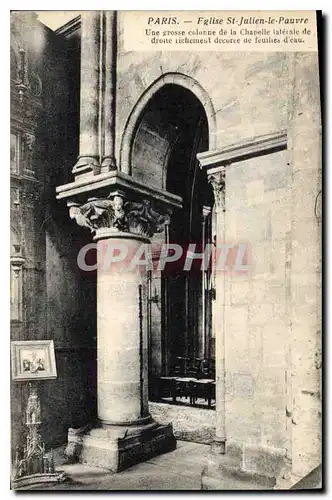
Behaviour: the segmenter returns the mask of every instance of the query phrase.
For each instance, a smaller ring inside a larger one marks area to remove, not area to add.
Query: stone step
[[[261,490],[267,490],[266,486],[253,482],[247,482],[229,478],[219,478],[207,476],[204,476],[204,479],[202,483],[202,490],[206,490],[221,491],[225,490],[228,491],[245,491],[250,490],[254,491]]]
[[[226,456],[220,459],[217,464],[215,460],[209,461],[207,466],[204,468],[202,476],[202,489],[233,490],[261,490],[265,489],[273,490],[276,480],[274,476],[265,475],[250,471],[246,471],[242,469],[237,465],[232,464],[232,457],[227,459]]]
[[[219,469],[224,477],[226,477],[242,481],[261,485],[265,487],[273,488],[276,482],[276,478],[268,475],[263,475],[255,472],[247,471],[242,470],[235,466],[221,464],[219,467]]]

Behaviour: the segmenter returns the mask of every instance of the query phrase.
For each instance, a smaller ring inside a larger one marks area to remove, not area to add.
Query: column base
[[[75,180],[92,176],[99,174],[101,171],[101,166],[98,159],[92,156],[79,156],[77,161],[72,170],[72,172],[75,176]]]
[[[124,426],[108,425],[101,427],[74,429],[69,429],[68,436],[68,445],[65,452],[68,459],[89,465],[107,469],[113,472],[119,472],[137,463],[145,461],[154,456],[164,453],[172,451],[176,448],[176,440],[173,434],[172,424],[161,425],[153,421],[150,424],[135,426]]]
[[[226,440],[225,438],[221,438],[215,437],[211,444],[211,452],[214,454],[225,454],[226,452]]]
[[[103,159],[101,167],[101,173],[110,171],[115,170],[117,170],[116,161],[114,157],[107,157]]]
[[[229,443],[226,449],[226,454],[215,454],[211,453],[208,463],[202,473],[202,490],[271,490],[275,489],[276,479],[283,465],[284,458],[279,452],[251,446],[247,445],[237,445]]]

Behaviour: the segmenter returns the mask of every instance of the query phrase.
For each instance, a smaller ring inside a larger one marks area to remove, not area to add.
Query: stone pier
[[[148,408],[147,270],[144,266],[130,265],[132,259],[141,246],[150,242],[150,238],[157,232],[163,231],[164,224],[169,222],[171,210],[182,206],[181,198],[165,191],[150,188],[118,170],[114,153],[116,88],[114,84],[117,55],[112,33],[116,33],[116,12],[82,12],[81,49],[80,128],[79,157],[73,169],[74,182],[57,187],[57,199],[66,199],[70,217],[93,233],[97,251],[97,378],[98,423],[83,429],[69,429],[67,455],[82,462],[106,468],[116,472],[157,454],[172,450],[177,446],[171,425],[160,425],[153,421]],[[109,249],[115,246],[124,248],[128,255],[124,261],[108,266]]]
[[[117,171],[95,176],[92,182],[78,181],[57,188],[59,199],[66,198],[69,208],[69,214],[78,224],[91,230],[97,245],[97,380],[98,424],[90,429],[70,430],[67,454],[85,463],[105,468],[117,472],[155,455],[176,449],[176,442],[171,425],[159,425],[150,417],[148,405],[148,349],[147,326],[147,269],[145,265],[136,265],[134,259],[142,245],[147,245],[154,234],[163,230],[164,224],[169,221],[171,207],[181,207],[180,197],[146,187]],[[120,250],[125,252],[126,257],[117,263],[112,261]],[[91,197],[91,187],[96,196]]]

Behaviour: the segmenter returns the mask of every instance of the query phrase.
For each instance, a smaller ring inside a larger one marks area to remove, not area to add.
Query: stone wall
[[[227,441],[240,441],[244,446],[253,445],[285,453],[287,436],[286,429],[286,373],[288,362],[288,342],[290,331],[288,307],[289,303],[288,289],[286,284],[288,255],[290,250],[291,208],[291,171],[286,150],[232,164],[226,171],[226,243],[246,242],[251,256],[251,266],[247,274],[225,274],[225,352],[226,374],[226,431]]]
[[[138,101],[151,85],[163,75],[170,72],[188,76],[197,82],[206,92],[212,102],[214,112],[212,117],[208,117],[210,128],[210,149],[234,143],[243,139],[271,133],[286,128],[287,118],[288,54],[279,52],[259,53],[231,52],[207,52],[201,53],[193,51],[177,52],[175,56],[171,51],[125,52],[123,48],[123,18],[120,11],[118,15],[118,53],[117,78],[116,156],[120,158],[121,139],[128,119]],[[194,87],[194,81],[190,83]]]
[[[320,316],[321,298],[321,253],[320,234],[321,158],[319,89],[317,59],[315,53],[289,57],[288,75],[289,79],[287,141],[287,150],[236,162],[226,168],[225,242],[230,243],[246,242],[250,247],[251,267],[247,274],[226,274],[224,316],[226,387],[225,417],[227,442],[231,446],[239,446],[243,455],[243,469],[263,473],[269,472],[289,479],[282,486],[291,486],[294,481],[307,474],[321,463],[321,390],[320,386],[321,348]]]
[[[13,13],[11,20],[11,159],[10,167],[11,211],[11,246],[10,251],[11,273],[11,341],[26,340],[31,338],[40,339],[44,337],[45,312],[46,308],[45,271],[45,232],[39,230],[44,221],[43,204],[43,188],[44,174],[41,164],[42,151],[38,134],[38,121],[41,115],[41,96],[37,78],[40,73],[47,39],[47,32],[36,20],[36,16],[29,12],[24,15],[20,13]],[[24,404],[27,392],[22,383],[11,382],[12,442],[14,448],[19,442],[24,431]],[[20,78],[24,80],[28,86],[20,97],[17,86]]]
[[[79,230],[74,222],[69,219],[67,206],[55,199],[55,186],[72,180],[71,170],[76,162],[78,151],[79,127],[79,84],[80,78],[79,37],[77,32],[66,38],[58,34],[53,34],[52,44],[47,57],[52,64],[53,72],[48,75],[49,87],[45,97],[45,118],[43,143],[45,154],[45,201],[46,273],[47,311],[46,322],[48,338],[54,339],[58,372],[57,381],[45,382],[43,387],[44,419],[43,431],[47,444],[62,443],[66,441],[69,427],[78,427],[85,424],[96,416],[96,276],[92,273],[82,273],[77,264],[77,254],[84,244],[91,242],[89,231]]]
[[[291,355],[289,363],[293,374],[289,380],[291,430],[289,434],[293,461],[292,470],[294,476],[298,478],[307,474],[321,463],[321,368],[322,364],[321,353],[321,268],[322,260],[321,233],[322,165],[321,124],[318,57],[315,53],[294,54],[290,67],[290,78],[293,84],[289,110],[289,147],[292,172],[291,197],[292,201],[290,287],[289,291],[291,331]]]

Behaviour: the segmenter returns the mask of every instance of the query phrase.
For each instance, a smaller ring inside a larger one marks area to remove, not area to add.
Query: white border
[[[138,2],[126,0],[117,1],[77,0],[69,2],[65,0],[52,0],[48,2],[37,0],[33,3],[28,0],[21,0],[14,2],[3,0],[0,7],[1,61],[2,76],[1,80],[1,116],[1,135],[3,142],[1,173],[1,193],[0,198],[2,222],[2,244],[0,248],[2,264],[0,314],[4,327],[2,330],[0,351],[2,355],[0,379],[1,383],[2,407],[0,424],[4,444],[7,440],[7,453],[1,452],[0,475],[0,487],[1,499],[12,497],[13,493],[9,489],[10,466],[9,459],[10,414],[9,401],[10,374],[9,309],[9,236],[10,232],[9,221],[9,167],[10,163],[9,148],[10,140],[9,129],[9,10],[46,10],[66,10],[94,10],[98,9],[117,10],[293,10],[312,10],[321,9],[327,17],[326,24],[326,90],[328,92],[331,72],[331,29],[329,17],[332,11],[331,2],[326,0],[320,2],[308,1],[271,0],[270,2],[237,0],[228,3],[214,0],[206,0],[199,2],[192,0],[170,0],[158,3],[154,0],[149,0]],[[325,162],[325,201],[332,199],[331,188],[331,174],[326,174],[329,169],[328,146],[331,142],[331,128],[325,130],[326,157]],[[326,204],[326,215],[328,222],[326,226],[326,243],[331,249],[332,229],[331,205]],[[328,335],[328,321],[325,322],[325,354],[326,366],[325,381],[328,381],[328,361],[329,343],[327,339]],[[325,400],[327,408],[332,384],[325,383]],[[327,438],[326,455],[331,451],[331,428]],[[38,494],[31,492],[24,495],[28,497],[47,498],[47,494]],[[332,470],[328,467],[327,458],[325,454],[326,467],[325,474],[327,479],[332,477]],[[329,296],[325,306],[327,311],[332,311],[332,297]],[[326,273],[326,285],[331,278],[332,272],[330,266]],[[330,116],[330,106],[326,96],[325,114]],[[123,494],[112,493],[112,497],[123,498]],[[87,498],[93,498],[97,495],[91,494],[83,495]],[[64,494],[53,492],[56,498]],[[181,494],[174,493],[175,497],[182,498]],[[326,417],[325,428],[330,423]]]

